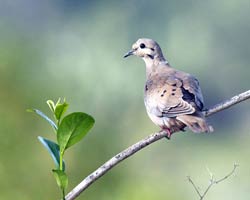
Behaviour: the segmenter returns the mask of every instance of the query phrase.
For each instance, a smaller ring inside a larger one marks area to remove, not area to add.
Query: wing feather
[[[185,73],[181,74],[178,70],[179,74],[166,76],[159,76],[154,78],[147,82],[146,87],[146,95],[148,95],[146,99],[145,104],[150,104],[152,109],[151,111],[158,115],[156,116],[169,117],[175,117],[186,114],[191,114],[195,112],[197,108],[201,110],[203,107],[203,99],[199,85],[197,79],[190,75]]]

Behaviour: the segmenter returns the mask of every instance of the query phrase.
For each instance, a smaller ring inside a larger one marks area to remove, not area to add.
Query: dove
[[[213,132],[213,127],[208,124],[202,111],[204,106],[204,100],[198,80],[192,75],[188,73],[174,69],[164,57],[161,49],[157,42],[151,39],[145,38],[140,38],[132,45],[132,49],[124,55],[124,58],[134,55],[143,59],[146,65],[146,80],[144,92],[144,101],[147,113],[150,119],[164,131],[167,133],[167,138],[170,138],[172,133],[179,131],[185,131],[186,126],[192,131],[196,133],[207,132]]]

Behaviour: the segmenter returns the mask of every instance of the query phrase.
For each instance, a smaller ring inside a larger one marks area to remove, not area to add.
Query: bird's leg
[[[168,128],[162,128],[162,131],[166,132],[167,134],[166,138],[170,140],[171,136],[171,134],[172,134],[170,129]]]

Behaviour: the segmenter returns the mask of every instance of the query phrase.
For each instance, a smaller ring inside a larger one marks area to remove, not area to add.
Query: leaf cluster
[[[51,100],[48,100],[47,103],[54,117],[54,121],[51,119],[41,111],[37,109],[30,109],[27,111],[35,113],[47,121],[51,125],[54,130],[55,134],[56,134],[57,142],[55,142],[40,136],[38,138],[39,140],[48,151],[53,160],[55,164],[56,168],[52,170],[54,176],[58,185],[62,191],[63,199],[65,199],[65,190],[68,184],[68,178],[65,172],[66,165],[63,159],[64,154],[67,149],[82,140],[93,126],[95,122],[94,118],[86,113],[80,112],[74,112],[69,114],[64,117],[63,116],[67,110],[69,105],[64,99],[62,103],[60,97],[56,103]]]

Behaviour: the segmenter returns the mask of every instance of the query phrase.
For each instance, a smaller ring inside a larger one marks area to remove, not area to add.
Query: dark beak
[[[130,50],[130,51],[126,53],[123,57],[124,58],[128,57],[129,56],[133,55],[135,50]]]

